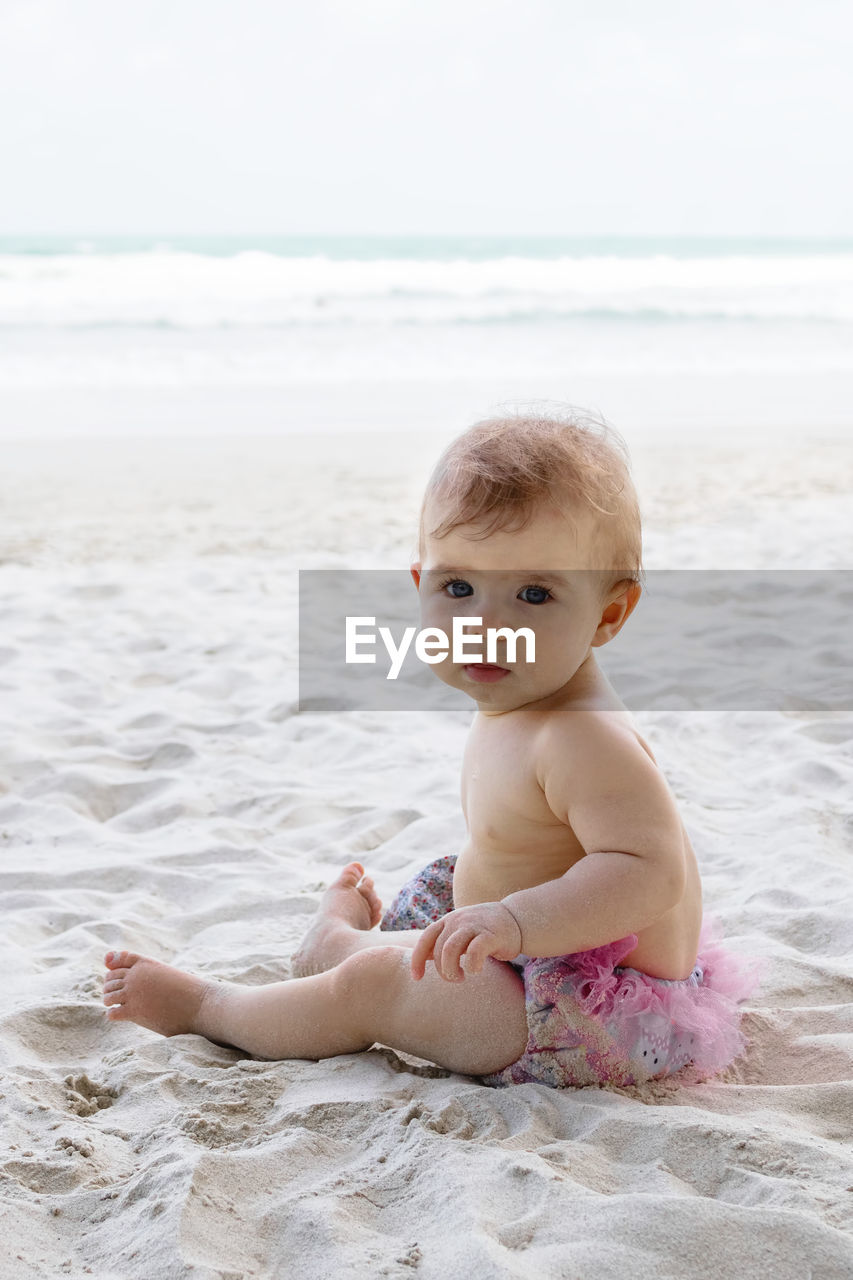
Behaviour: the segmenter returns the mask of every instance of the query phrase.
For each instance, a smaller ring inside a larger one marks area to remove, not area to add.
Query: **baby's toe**
[[[121,968],[128,968],[138,961],[140,958],[137,954],[126,951],[114,951],[106,954],[104,958],[104,963],[109,969],[114,970]]]
[[[130,1015],[127,1013],[122,1005],[117,1005],[106,1010],[106,1018],[111,1021],[128,1020]]]
[[[371,927],[378,923],[382,915],[382,904],[378,895],[375,890],[372,878],[366,875],[361,881],[358,887],[365,898],[370,908],[371,914]]]
[[[356,886],[364,873],[364,868],[360,863],[353,861],[345,866],[339,875],[337,883],[338,887],[352,888]]]
[[[113,990],[105,991],[103,998],[103,1003],[108,1006],[114,1005],[118,1003],[122,1003],[126,997],[123,985]]]

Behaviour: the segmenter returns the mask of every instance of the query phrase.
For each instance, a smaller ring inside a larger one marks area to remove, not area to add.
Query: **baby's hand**
[[[412,952],[411,963],[412,974],[416,981],[424,976],[427,959],[432,958],[439,976],[449,981],[461,981],[466,974],[479,974],[488,956],[505,961],[513,960],[521,950],[521,929],[509,909],[499,902],[490,902],[453,910],[428,926],[423,932]],[[466,956],[466,969],[464,973],[459,962],[463,952]]]

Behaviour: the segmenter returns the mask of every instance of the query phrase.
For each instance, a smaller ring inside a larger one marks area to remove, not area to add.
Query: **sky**
[[[844,236],[853,230],[853,186],[848,155],[853,102],[853,6],[844,0],[606,0],[241,0],[0,0],[0,234],[594,234]]]

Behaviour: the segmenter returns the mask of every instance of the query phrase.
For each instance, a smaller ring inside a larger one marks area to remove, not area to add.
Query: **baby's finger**
[[[449,980],[448,973],[445,969],[445,958],[448,953],[446,949],[455,936],[457,931],[446,917],[442,924],[442,928],[435,940],[432,957],[437,972],[444,980]]]
[[[457,928],[444,940],[440,955],[436,959],[436,964],[440,969],[443,977],[450,981],[462,981],[465,975],[460,963],[461,955],[465,952],[472,940],[476,935],[476,929],[471,925],[466,928]]]
[[[434,923],[436,927],[431,953],[431,957],[434,963],[437,972],[442,976],[441,969],[441,964],[442,950],[447,940],[449,933],[446,924],[446,920],[443,919]]]
[[[470,975],[479,974],[482,970],[486,960],[493,952],[496,940],[493,935],[480,933],[473,939],[466,953],[466,972]]]
[[[442,927],[442,920],[431,922],[422,933],[412,951],[411,962],[411,971],[415,980],[419,980],[424,976],[426,964],[433,952],[434,943]]]

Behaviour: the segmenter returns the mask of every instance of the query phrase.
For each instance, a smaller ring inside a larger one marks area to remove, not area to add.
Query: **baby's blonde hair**
[[[419,539],[422,548],[425,533],[440,539],[463,523],[481,526],[483,538],[498,530],[520,530],[530,521],[538,504],[549,503],[571,519],[580,506],[597,512],[596,531],[607,550],[602,556],[608,562],[594,566],[607,574],[607,588],[624,578],[643,583],[641,519],[636,491],[630,476],[628,448],[620,434],[603,419],[568,405],[547,412],[529,411],[493,417],[476,422],[446,448],[428,481],[421,509]],[[434,529],[425,530],[425,513],[429,502],[439,502],[448,513]]]

